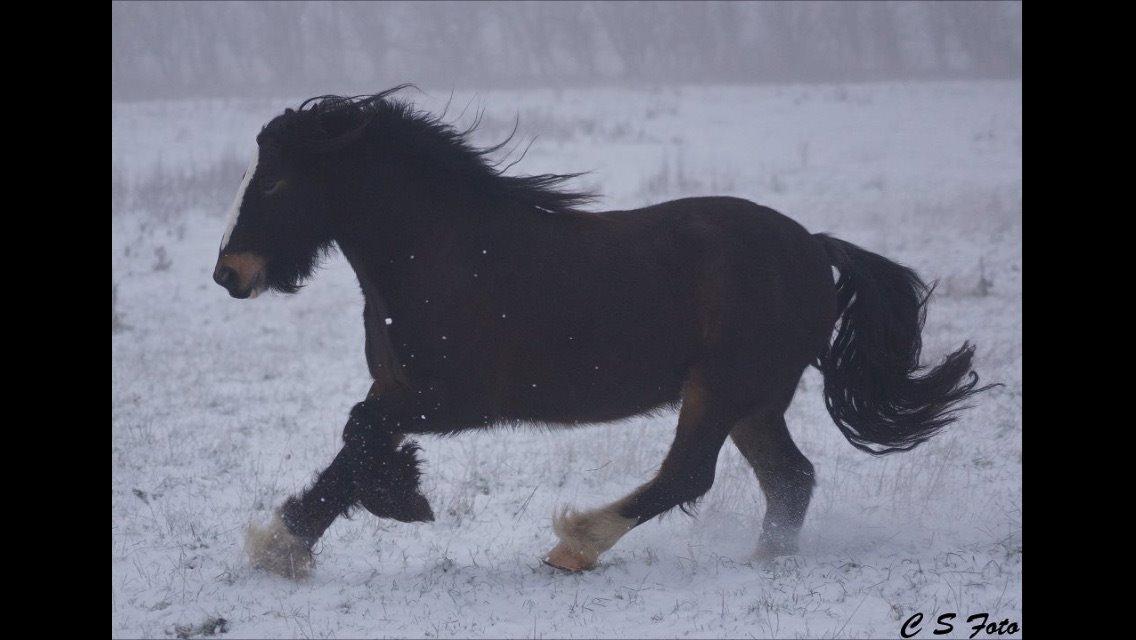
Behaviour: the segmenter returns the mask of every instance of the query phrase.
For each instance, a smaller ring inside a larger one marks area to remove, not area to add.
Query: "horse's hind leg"
[[[766,497],[767,507],[757,553],[759,557],[766,558],[796,553],[798,536],[809,504],[814,483],[814,468],[792,440],[782,413],[754,414],[738,422],[730,433],[732,440],[753,468]]]
[[[554,518],[553,527],[561,542],[546,557],[545,562],[560,569],[578,571],[590,568],[602,553],[610,548],[631,529],[676,506],[692,504],[712,487],[718,453],[738,416],[723,399],[712,396],[701,375],[694,375],[686,385],[675,438],[655,478],[620,500],[603,507],[583,512],[566,511]]]

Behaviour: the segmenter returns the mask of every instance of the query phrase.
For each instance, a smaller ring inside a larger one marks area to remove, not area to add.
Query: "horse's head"
[[[358,138],[366,124],[359,109],[349,102],[333,104],[326,101],[307,108],[307,102],[298,111],[289,109],[269,122],[257,137],[257,147],[229,212],[229,224],[222,238],[213,278],[235,298],[252,298],[269,289],[287,293],[295,292],[311,273],[333,241],[327,185],[344,159],[336,153]]]

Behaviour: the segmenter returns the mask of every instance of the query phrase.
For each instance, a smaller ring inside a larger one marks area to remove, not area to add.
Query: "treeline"
[[[1022,15],[1020,2],[419,2],[365,3],[345,2],[132,2],[112,4],[112,97],[118,99],[212,96],[281,96],[333,91],[365,91],[410,80],[424,87],[468,88],[693,82],[848,81],[879,79],[1021,76],[1022,66]]]

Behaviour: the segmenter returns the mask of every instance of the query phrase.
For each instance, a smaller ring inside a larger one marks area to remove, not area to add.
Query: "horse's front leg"
[[[323,533],[339,515],[344,514],[357,502],[352,487],[352,479],[358,464],[357,453],[345,445],[326,469],[320,473],[313,485],[308,489],[288,498],[266,526],[250,525],[246,539],[246,548],[253,566],[292,578],[302,578],[308,574],[313,564],[312,548]]]
[[[402,421],[392,417],[392,404],[397,405],[397,398],[392,402],[382,398],[370,397],[354,406],[343,433],[344,444],[332,462],[307,490],[288,498],[265,527],[250,526],[247,539],[247,550],[253,565],[292,578],[306,577],[313,564],[312,547],[334,520],[358,504],[377,516],[393,518],[404,522],[433,520],[433,514],[427,501],[418,488],[417,446],[412,443],[400,445],[403,436],[395,431]]]

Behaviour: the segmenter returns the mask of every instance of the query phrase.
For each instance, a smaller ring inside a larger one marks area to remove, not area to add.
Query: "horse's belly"
[[[602,357],[597,357],[586,362],[563,361],[546,368],[530,368],[510,385],[516,392],[503,399],[505,412],[518,419],[555,423],[606,422],[642,413],[679,401],[684,373],[672,362],[655,357],[637,357],[620,362],[609,353]]]

